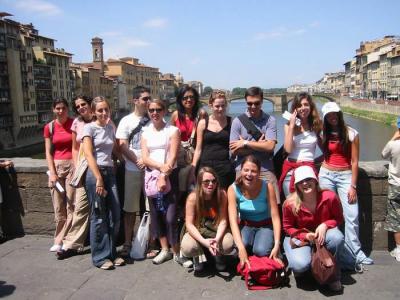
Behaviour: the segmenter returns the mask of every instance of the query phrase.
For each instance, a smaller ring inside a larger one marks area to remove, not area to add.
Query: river
[[[376,121],[361,118],[357,118],[350,115],[344,114],[345,123],[358,131],[360,135],[360,161],[366,161],[381,160],[381,152],[384,146],[393,135],[395,128]],[[273,105],[271,102],[264,100],[263,105],[263,110],[269,114],[273,115],[277,119],[278,142],[276,149],[279,149],[283,143],[284,135],[284,125],[287,121],[281,117],[281,113],[273,112]],[[244,112],[247,107],[244,99],[240,100],[235,100],[229,104],[228,113],[231,116],[236,116]],[[322,103],[317,102],[317,106],[322,117],[320,110]]]

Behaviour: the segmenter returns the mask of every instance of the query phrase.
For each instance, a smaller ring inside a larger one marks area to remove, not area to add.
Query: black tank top
[[[227,116],[227,125],[223,129],[218,132],[215,132],[208,130],[208,117],[205,121],[206,125],[203,136],[203,141],[201,159],[202,162],[209,161],[225,161],[229,160],[229,141],[231,125],[231,117]]]

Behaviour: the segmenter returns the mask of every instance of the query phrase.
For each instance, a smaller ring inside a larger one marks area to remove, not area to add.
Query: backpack
[[[246,264],[244,268],[241,267],[240,262],[237,266],[237,271],[240,275],[244,277],[246,286],[250,290],[265,290],[283,286],[288,284],[288,277],[285,270],[285,267],[280,264],[274,260],[267,257],[248,256],[249,261],[251,266],[249,270]]]
[[[53,142],[53,138],[55,127],[55,120],[52,120],[49,124],[49,133],[50,137],[49,135],[50,141],[50,152],[53,156],[55,151],[55,150]]]

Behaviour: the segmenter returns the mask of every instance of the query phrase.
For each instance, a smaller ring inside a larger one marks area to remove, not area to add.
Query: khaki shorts
[[[140,171],[131,171],[125,170],[125,184],[124,205],[123,210],[128,213],[139,212],[140,210],[140,202],[141,194],[143,187],[144,173]]]
[[[400,186],[396,186],[391,184],[389,184],[388,189],[387,212],[385,226],[384,225],[385,230],[393,232],[400,232]]]

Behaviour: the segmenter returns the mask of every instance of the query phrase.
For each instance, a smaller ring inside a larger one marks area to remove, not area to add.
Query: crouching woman
[[[200,169],[197,178],[197,183],[195,191],[188,196],[186,204],[186,219],[185,223],[187,232],[185,234],[181,242],[181,249],[182,253],[185,257],[194,258],[194,265],[195,271],[202,271],[205,259],[203,249],[207,249],[215,259],[215,266],[218,271],[224,271],[225,265],[222,255],[230,253],[233,248],[233,239],[230,232],[226,232],[228,224],[227,217],[227,196],[225,191],[220,188],[217,174],[212,168],[204,167]]]
[[[310,269],[311,265],[312,243],[325,244],[326,248],[335,256],[341,252],[344,244],[344,237],[338,227],[343,221],[343,216],[342,209],[339,198],[334,192],[327,190],[320,190],[316,176],[313,169],[309,166],[301,166],[294,171],[295,181],[295,192],[288,197],[283,206],[283,227],[286,234],[283,245],[289,265],[296,277]],[[329,288],[334,291],[340,291],[342,288],[340,281],[340,273],[338,273],[336,280],[329,284]]]

